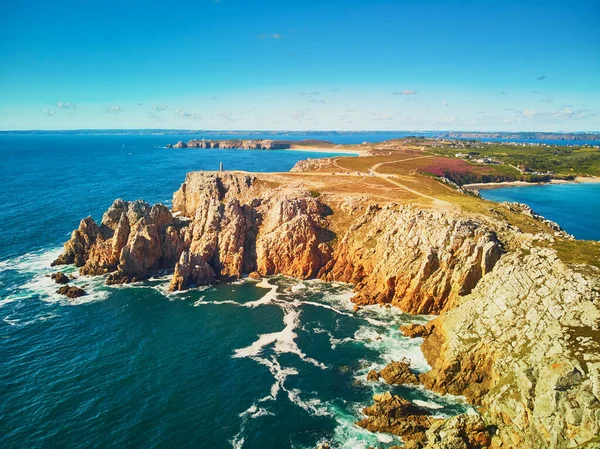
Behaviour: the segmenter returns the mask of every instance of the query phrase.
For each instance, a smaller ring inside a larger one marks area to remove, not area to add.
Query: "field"
[[[454,157],[456,153],[469,153],[476,157],[490,157],[510,166],[526,168],[531,171],[540,172],[551,172],[559,176],[579,176],[583,175],[600,176],[600,149],[582,146],[553,146],[531,145],[526,146],[503,144],[490,144],[479,142],[465,142],[465,148],[456,148],[451,146],[430,148],[431,152],[443,156]]]

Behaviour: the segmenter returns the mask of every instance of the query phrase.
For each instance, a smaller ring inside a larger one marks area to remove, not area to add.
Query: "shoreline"
[[[487,190],[499,188],[512,187],[537,186],[557,184],[593,184],[600,183],[600,177],[592,176],[584,177],[576,177],[575,180],[567,180],[553,179],[548,182],[536,182],[516,181],[481,183],[465,184],[460,187],[464,189],[475,190]]]

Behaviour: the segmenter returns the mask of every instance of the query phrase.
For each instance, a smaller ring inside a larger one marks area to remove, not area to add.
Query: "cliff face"
[[[233,149],[260,149],[264,150],[279,149],[288,149],[292,147],[292,142],[287,141],[260,139],[256,140],[243,140],[239,139],[225,140],[199,140],[193,139],[186,143],[181,141],[173,145],[168,145],[167,148],[210,148]]]
[[[436,211],[388,205],[383,207],[370,206],[363,215],[353,222],[337,247],[334,257],[324,270],[326,279],[339,280],[356,284],[357,294],[353,300],[360,304],[390,303],[410,313],[439,313],[457,296],[469,293],[481,278],[492,269],[502,253],[502,245],[491,230],[479,222],[462,217],[449,211]]]
[[[204,285],[219,279],[234,279],[255,271],[262,275],[282,274],[303,279],[319,277],[328,280],[337,280],[356,284],[356,302],[361,304],[390,303],[412,313],[436,313],[444,309],[450,300],[471,291],[484,274],[490,271],[502,253],[502,246],[492,231],[479,222],[450,211],[433,211],[395,205],[362,207],[354,205],[350,211],[334,211],[326,199],[312,197],[305,188],[291,186],[265,190],[256,176],[236,173],[197,173],[189,173],[185,182],[173,196],[174,219],[164,206],[149,206],[143,202],[126,203],[118,199],[104,216],[100,228],[88,217],[65,246],[65,251],[56,263],[76,263],[84,274],[110,274],[108,282],[124,282],[141,279],[162,268],[174,268],[171,290],[181,290],[193,285]],[[334,233],[329,217],[338,214],[344,215],[349,224]]]
[[[468,296],[461,298],[460,305],[428,324],[430,335],[421,346],[433,370],[421,376],[427,386],[437,391],[465,395],[479,407],[486,421],[498,428],[493,447],[527,448],[574,447],[584,444],[600,434],[600,273],[581,274],[565,266],[551,249],[527,248],[524,252],[505,255],[490,274],[481,281]]]

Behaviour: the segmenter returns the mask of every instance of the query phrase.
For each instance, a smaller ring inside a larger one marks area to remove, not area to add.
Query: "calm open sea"
[[[353,313],[348,285],[277,278],[260,287],[250,281],[197,289],[177,294],[167,293],[168,277],[122,287],[105,287],[102,278],[78,278],[90,294],[72,302],[56,295],[56,285],[44,275],[52,272],[49,265],[81,218],[90,215],[98,219],[116,197],[168,203],[189,170],[216,169],[221,161],[226,168],[259,171],[289,170],[296,161],[315,154],[288,151],[166,150],[163,145],[181,139],[173,135],[19,135],[0,135],[0,347],[0,448],[309,448],[326,439],[341,448],[386,447],[399,441],[388,435],[373,435],[353,425],[374,392],[386,389],[383,385],[363,382],[368,371],[405,356],[422,372],[428,368],[419,349],[420,340],[402,338],[397,325],[427,320],[376,307]],[[466,410],[455,398],[442,398],[417,388],[398,387],[393,390],[447,416]],[[350,140],[361,143],[366,137],[354,134]]]
[[[480,192],[483,197],[490,200],[500,202],[504,201],[526,203],[536,212],[557,223],[564,229],[578,239],[589,240],[600,240],[600,183],[583,183],[579,184],[555,184],[505,187],[493,189],[482,189]]]

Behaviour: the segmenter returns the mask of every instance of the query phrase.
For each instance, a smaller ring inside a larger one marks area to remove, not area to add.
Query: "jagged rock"
[[[332,260],[325,268],[325,280],[338,280],[355,284],[357,293],[352,300],[359,304],[391,304],[411,313],[440,313],[461,295],[468,294],[485,274],[491,271],[503,252],[502,245],[493,231],[480,223],[449,211],[426,210],[388,205],[382,207],[373,205],[366,208],[365,213],[351,224],[346,234],[342,237]]]
[[[180,141],[174,145],[173,144],[173,148],[187,148],[188,146],[187,144],[182,141]]]
[[[86,293],[83,289],[76,286],[67,285],[63,285],[58,289],[56,293],[66,296],[72,299],[80,297],[86,295]]]
[[[418,377],[411,371],[409,362],[404,361],[393,361],[378,373],[388,384],[400,385],[401,384],[415,384],[419,383]]]
[[[256,271],[252,271],[254,272],[249,273],[248,277],[255,280],[261,280],[262,278],[262,276]]]
[[[423,444],[423,449],[485,449],[490,447],[492,439],[493,428],[487,426],[479,414],[461,414],[453,417],[447,420],[436,421],[426,432],[426,440]]]
[[[374,369],[370,371],[369,372],[367,375],[367,381],[378,381],[380,377],[380,374]]]
[[[414,323],[411,324],[400,326],[400,330],[405,337],[413,338],[422,337],[429,335],[431,331],[427,325],[423,325]]]
[[[146,278],[157,270],[164,268],[172,268],[183,250],[182,230],[184,223],[173,217],[168,208],[159,204],[152,206],[142,201],[127,202],[117,199],[102,217],[101,226],[97,225],[91,217],[82,220],[79,229],[73,232],[71,239],[65,244],[63,253],[52,265],[72,263],[80,267],[80,273],[84,275],[96,275],[110,273],[106,280],[109,284],[129,282]]]
[[[53,273],[50,277],[58,284],[68,284],[69,280],[70,280],[68,276],[67,276],[62,272],[56,272],[58,273]]]
[[[409,401],[398,396],[393,396],[391,393],[387,392],[382,394],[373,396],[374,404],[364,409],[363,412],[367,417],[356,424],[373,432],[381,432],[390,433],[401,436],[404,441],[412,441],[418,443],[426,441],[425,433],[438,419],[433,417],[427,409],[418,406]]]

